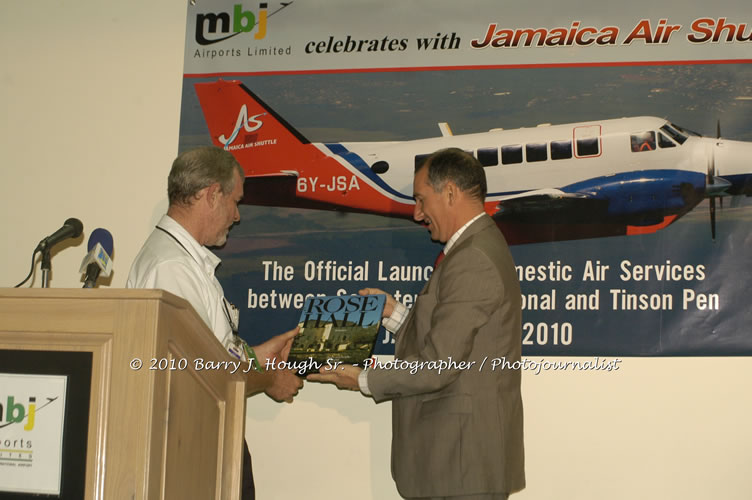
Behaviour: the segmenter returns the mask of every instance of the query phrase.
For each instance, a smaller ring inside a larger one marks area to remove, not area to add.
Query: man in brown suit
[[[519,369],[511,369],[521,357],[521,295],[512,257],[503,235],[484,210],[486,182],[483,166],[473,157],[457,148],[436,152],[416,169],[414,181],[415,219],[426,225],[433,239],[445,243],[444,255],[410,311],[388,294],[383,326],[396,333],[395,364],[377,363],[365,370],[346,365],[334,371],[309,376],[310,380],[335,383],[340,388],[358,389],[378,401],[393,400],[392,474],[401,495],[406,498],[427,498],[487,500],[506,499],[509,494],[524,488],[523,420]],[[385,293],[378,289],[366,288],[360,294]],[[492,369],[493,359],[501,361]]]

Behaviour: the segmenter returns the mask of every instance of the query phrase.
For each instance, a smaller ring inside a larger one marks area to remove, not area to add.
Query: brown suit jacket
[[[493,371],[490,364],[494,358],[502,358],[512,365],[521,358],[521,302],[520,289],[511,254],[502,234],[489,216],[484,215],[466,229],[427,283],[397,334],[394,360],[404,360],[394,368],[372,368],[368,374],[368,385],[376,401],[393,400],[392,474],[401,495],[405,497],[470,495],[488,493],[510,493],[524,488],[523,415],[520,388],[520,371],[498,367]],[[453,369],[441,369],[442,363],[475,362],[469,367],[457,366]]]

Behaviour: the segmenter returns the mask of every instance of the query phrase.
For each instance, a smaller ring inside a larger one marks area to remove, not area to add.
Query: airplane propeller
[[[710,153],[708,163],[708,169],[706,181],[706,195],[710,198],[709,202],[711,233],[713,241],[715,241],[716,233],[716,197],[721,196],[721,208],[723,208],[722,196],[724,192],[731,184],[724,179],[716,176],[715,155],[715,147],[713,147]],[[720,118],[717,122],[716,133],[716,138],[720,141],[721,135]],[[715,146],[718,146],[719,142],[715,142]]]
[[[717,139],[719,139],[721,138],[721,134],[720,119],[718,119],[717,122]],[[722,196],[719,200],[720,204],[720,208],[723,209],[723,198]]]
[[[715,185],[715,148],[712,148],[708,160],[708,175],[706,181],[707,186],[705,190],[710,198],[710,234],[715,242],[715,198],[713,186]],[[716,121],[716,138],[721,138],[721,120]]]

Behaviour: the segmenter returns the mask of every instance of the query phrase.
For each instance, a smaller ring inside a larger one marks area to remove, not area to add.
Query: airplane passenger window
[[[567,159],[572,158],[572,146],[571,141],[551,141],[551,160]]]
[[[498,165],[498,148],[482,148],[477,150],[477,157],[480,162],[483,166],[494,166]]]
[[[376,162],[372,165],[371,166],[372,171],[377,174],[382,174],[387,172],[389,168],[389,166],[388,162],[382,160]]]
[[[576,144],[577,157],[590,156],[597,156],[599,153],[599,141],[597,137],[589,138],[577,139]]]
[[[658,132],[658,144],[660,148],[665,148],[676,147],[676,144],[667,137],[662,133]]]
[[[417,169],[430,155],[431,154],[419,154],[415,156],[415,168]]]
[[[648,132],[637,133],[630,136],[631,147],[631,151],[633,152],[652,151],[656,149],[656,140],[654,131],[646,131]]]
[[[534,162],[543,161],[547,160],[547,144],[543,143],[538,143],[536,144],[526,144],[526,156],[527,162]]]
[[[502,161],[502,165],[511,164],[522,163],[522,145],[510,145],[508,146],[502,146],[501,151]]]

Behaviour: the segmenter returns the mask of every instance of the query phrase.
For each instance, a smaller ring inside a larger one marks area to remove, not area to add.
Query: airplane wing
[[[591,195],[582,193],[569,193],[556,189],[540,189],[501,197],[498,202],[497,211],[493,217],[499,222],[508,220],[520,223],[534,224],[539,223],[584,223],[596,221],[606,216],[609,202],[607,199],[597,198]]]
[[[498,200],[497,211],[491,215],[511,245],[602,237],[652,233],[666,227],[679,218],[685,211],[679,214],[665,214],[658,212],[651,214],[640,213],[631,217],[609,215],[610,198],[597,197],[593,194],[578,192],[569,193],[556,189],[540,189],[502,197]]]

